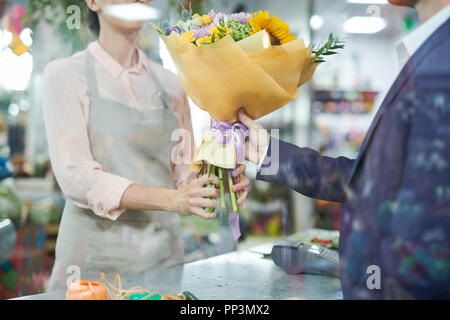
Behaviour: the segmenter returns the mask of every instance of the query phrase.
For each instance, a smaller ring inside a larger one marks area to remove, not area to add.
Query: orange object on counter
[[[312,241],[310,242],[314,242],[319,243],[324,245],[328,245],[332,244],[332,240],[330,239],[324,239],[314,238],[310,240]]]
[[[66,300],[108,300],[108,291],[107,287],[103,284],[99,282],[93,281],[82,280],[78,281],[74,281],[67,290],[66,295]]]

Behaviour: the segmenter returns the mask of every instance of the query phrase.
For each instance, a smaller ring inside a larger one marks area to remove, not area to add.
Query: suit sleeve
[[[354,160],[343,157],[333,158],[320,155],[318,152],[308,148],[301,148],[286,142],[271,137],[269,149],[260,171],[257,176],[258,180],[285,185],[298,192],[306,196],[322,200],[337,202],[344,202],[345,186],[350,174]]]

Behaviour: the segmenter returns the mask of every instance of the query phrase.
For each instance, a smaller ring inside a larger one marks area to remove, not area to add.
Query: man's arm
[[[300,148],[291,144],[270,137],[265,129],[260,125],[248,117],[242,108],[239,112],[239,120],[249,128],[249,138],[246,143],[246,159],[253,164],[260,164],[263,159],[262,165],[256,178],[263,181],[271,182],[286,185],[300,193],[313,198],[337,202],[342,202],[344,198],[344,193],[345,185],[348,180],[354,161],[345,157],[333,158],[321,156],[318,152],[307,148]]]
[[[342,202],[344,199],[344,190],[350,174],[354,161],[344,157],[333,158],[320,155],[318,152],[308,148],[301,148],[286,142],[271,138],[268,153],[257,176],[258,180],[286,185],[292,189],[306,196],[322,200],[337,202]],[[271,170],[267,168],[278,166],[278,170]]]

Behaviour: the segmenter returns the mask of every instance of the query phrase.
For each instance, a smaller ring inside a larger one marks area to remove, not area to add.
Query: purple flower
[[[210,29],[213,25],[214,24],[209,24],[209,25],[197,27],[194,30],[194,36],[197,40],[202,38],[204,37],[211,36]]]
[[[227,16],[223,13],[215,13],[214,10],[211,10],[209,13],[210,16],[213,22],[213,23],[218,24],[218,22],[225,19],[226,17]]]
[[[210,18],[211,16],[212,21],[214,21],[216,16],[217,16],[217,15],[214,10],[211,10],[209,13]]]
[[[252,17],[251,14],[248,14],[244,12],[240,12],[242,13],[236,13],[232,14],[229,16],[229,20],[234,20],[242,24],[247,24],[249,19],[253,18]]]
[[[179,35],[180,33],[181,35],[182,31],[178,26],[171,26],[167,29],[166,34],[166,36],[168,36],[173,32],[177,32]]]

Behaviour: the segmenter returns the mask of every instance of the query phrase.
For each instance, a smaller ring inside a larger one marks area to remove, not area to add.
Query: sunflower
[[[289,27],[287,23],[279,19],[277,15],[270,17],[270,13],[267,11],[259,11],[258,14],[252,13],[253,18],[248,20],[249,23],[252,28],[254,33],[256,33],[262,30],[266,30],[269,34],[271,38],[272,45],[281,45],[298,39],[290,33]]]

